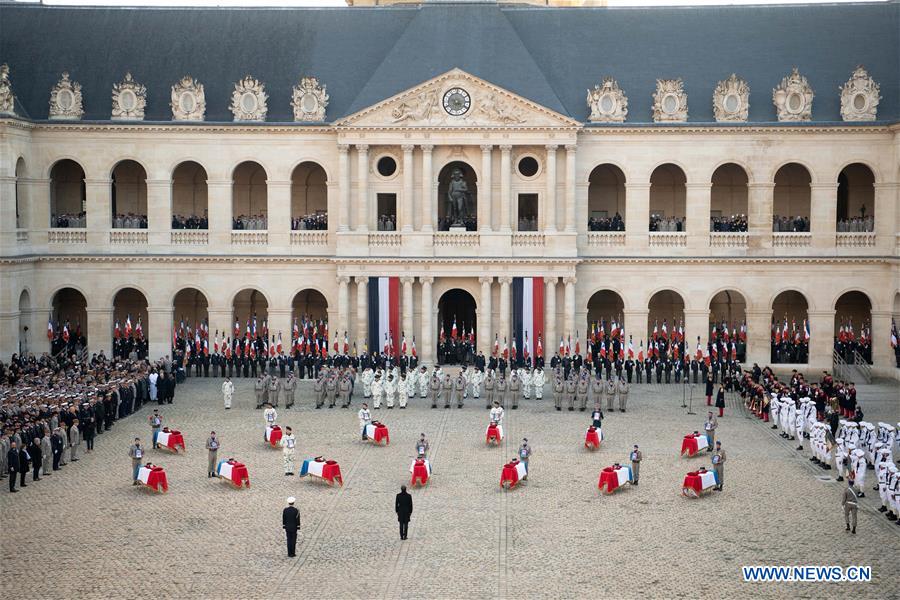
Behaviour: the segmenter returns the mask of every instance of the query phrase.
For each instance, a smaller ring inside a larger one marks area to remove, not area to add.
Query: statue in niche
[[[461,169],[457,167],[452,170],[448,187],[446,202],[446,213],[451,225],[449,226],[465,226],[464,221],[466,217],[466,208],[470,193],[468,186],[463,177],[463,173]]]

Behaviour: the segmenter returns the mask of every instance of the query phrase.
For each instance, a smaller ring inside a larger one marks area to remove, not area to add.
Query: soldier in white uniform
[[[372,391],[373,409],[380,409],[380,407],[384,392],[384,388],[380,370],[375,376],[372,385]]]
[[[849,478],[853,480],[859,497],[865,497],[864,489],[865,479],[867,468],[866,454],[864,450],[860,448],[856,448],[850,452],[849,459],[850,466],[848,470]]]
[[[385,394],[386,405],[388,409],[392,409],[394,407],[394,403],[396,390],[396,385],[392,374],[388,374],[383,386],[384,396]]]
[[[264,420],[267,426],[269,427],[273,426],[276,422],[277,418],[277,412],[274,407],[270,404],[266,404],[266,407],[264,411]]]
[[[484,379],[483,373],[478,369],[474,369],[470,377],[470,381],[472,389],[472,396],[476,401],[480,399],[481,395],[481,389],[482,383]]]
[[[372,395],[372,386],[375,376],[374,371],[370,368],[366,368],[363,372],[361,378],[363,385],[363,394],[364,400],[368,400]]]
[[[531,382],[534,392],[534,399],[541,400],[543,396],[543,390],[546,380],[544,372],[542,368],[538,368],[533,371],[531,378]]]
[[[295,466],[294,461],[296,441],[292,432],[292,428],[288,426],[285,430],[280,442],[283,452],[283,460],[284,474],[287,476],[293,475]]]
[[[371,421],[371,416],[370,412],[368,408],[368,404],[364,402],[361,408],[358,412],[359,428],[360,426],[362,441],[367,439],[366,431],[366,427]]]
[[[529,400],[531,398],[532,390],[532,375],[528,370],[524,369],[519,369],[519,377],[522,384],[522,398],[525,400]]]
[[[402,373],[397,383],[397,390],[398,402],[400,409],[406,409],[407,401],[410,396],[408,393],[408,387],[414,387],[414,384],[410,384],[409,379],[407,378],[405,373]],[[411,374],[416,373],[413,370]]]
[[[427,368],[423,365],[419,371],[418,380],[419,391],[420,399],[426,399],[430,383],[430,379],[427,375]]]
[[[230,378],[226,377],[221,387],[223,395],[224,401],[224,405],[225,409],[230,409],[232,404],[232,399],[234,391],[234,387],[233,383]]]
[[[504,416],[504,409],[495,401],[490,411],[490,421],[499,425],[502,425],[502,421]]]

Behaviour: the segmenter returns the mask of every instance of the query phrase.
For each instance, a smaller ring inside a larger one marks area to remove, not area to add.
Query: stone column
[[[343,144],[338,144],[338,154],[339,162],[338,166],[339,176],[339,208],[338,231],[345,232],[349,230],[351,225],[350,179],[349,145]]]
[[[428,233],[432,232],[434,228],[433,224],[435,220],[436,216],[434,209],[434,188],[432,160],[433,145],[421,145],[422,153],[422,196],[421,201],[422,211],[421,220],[422,222],[421,231]],[[423,320],[427,320],[426,313],[423,312]]]
[[[268,241],[270,246],[286,246],[290,245],[291,220],[292,216],[291,193],[292,182],[289,180],[285,181],[267,180],[267,219]]]
[[[700,336],[701,343],[705,343],[708,341],[710,328],[709,321],[709,308],[702,308],[698,309],[684,309],[685,327],[685,341],[692,341],[695,350],[697,336]],[[677,328],[677,323],[672,325]]]
[[[207,310],[210,330],[214,333],[217,330],[224,333],[223,338],[234,337],[233,324],[234,326],[234,316],[232,307],[216,306],[209,306]],[[170,341],[169,346],[172,346]]]
[[[367,289],[368,283],[368,277],[364,276],[356,276],[355,278],[357,289],[357,326],[355,334],[358,351],[361,353],[367,342],[368,330],[368,293]]]
[[[332,347],[335,340],[339,340],[342,346],[344,332],[349,330],[349,313],[350,309],[349,302],[349,285],[350,277],[343,275],[337,277],[338,285],[338,326],[334,330],[330,331]]]
[[[576,197],[576,160],[577,144],[566,145],[566,167],[565,200],[566,207],[565,228],[566,232],[573,233],[576,231],[576,210],[577,206]]]
[[[9,356],[20,351],[19,344],[19,313],[12,311],[4,314],[0,312],[0,350],[4,356]],[[38,348],[34,343],[34,335],[31,335],[33,351],[37,352]],[[49,344],[43,344],[42,347],[47,347]],[[43,339],[46,343],[47,339],[45,335]],[[32,334],[37,333],[32,331]]]
[[[230,244],[230,237],[233,226],[233,208],[232,204],[233,188],[233,180],[211,180],[207,181],[208,199],[208,216],[209,238],[210,245],[217,244]]]
[[[809,310],[808,316],[810,331],[808,370],[811,374],[824,370],[831,370],[833,366],[833,347],[835,310],[823,310],[815,311]],[[884,343],[883,337],[875,343]]]
[[[649,309],[635,309],[633,310],[623,310],[624,323],[620,325],[624,327],[626,343],[629,337],[632,339],[636,358],[641,343],[647,341],[647,329]],[[686,339],[689,343],[690,339],[686,336]]]
[[[810,229],[812,236],[812,246],[816,248],[829,249],[834,249],[836,244],[837,191],[837,183],[832,181],[827,183],[810,184],[811,192],[811,200]]]
[[[626,192],[625,223],[626,233],[626,243],[629,248],[647,248],[649,244],[648,238],[650,206],[650,182],[625,182]]]
[[[511,232],[511,153],[512,145],[501,145],[501,163],[500,167],[501,173],[501,188],[500,192],[501,196],[500,200],[501,212],[500,227],[502,232],[507,233]]]
[[[413,152],[415,147],[414,145],[402,145],[403,157],[403,182],[402,199],[400,219],[402,232],[412,232],[413,228],[414,174]]]
[[[499,336],[501,338],[501,350],[503,338],[509,343],[509,338],[511,334],[511,330],[510,315],[511,311],[510,300],[510,285],[512,281],[512,277],[499,277],[498,280],[500,284],[500,295],[499,299],[500,305],[500,311]]]
[[[872,345],[872,353],[873,367],[882,375],[894,374],[896,367],[895,357],[893,349],[889,343],[892,319],[893,315],[891,311],[877,311],[873,310],[871,313],[871,329],[873,338]]]
[[[402,302],[401,306],[402,316],[401,322],[402,330],[402,334],[408,337],[408,348],[411,347],[411,341],[414,334],[413,325],[413,316],[414,312],[413,299],[413,285],[415,278],[411,276],[399,278],[402,285]]]
[[[111,180],[107,178],[100,179],[85,179],[87,226],[88,243],[95,246],[105,246],[109,243],[108,232],[111,228]]]
[[[147,311],[149,323],[145,330],[149,344],[148,355],[151,360],[155,360],[166,355],[171,355],[172,349],[172,337],[174,313],[174,307],[170,306],[148,306]],[[210,352],[213,352],[212,345],[214,340],[210,339]]]
[[[89,353],[98,353],[102,350],[109,359],[112,355],[113,317],[113,307],[95,308],[88,306],[86,311],[87,315],[87,331],[88,349]]]
[[[481,285],[481,294],[479,306],[478,328],[476,341],[477,351],[483,351],[487,357],[490,355],[490,351],[493,338],[491,324],[492,311],[491,302],[491,288],[494,277],[488,276],[478,278]]]
[[[766,182],[762,183],[748,183],[748,219],[749,247],[758,249],[771,248],[772,246],[774,187],[774,182]]]
[[[292,306],[276,308],[269,307],[267,312],[268,316],[268,324],[270,339],[273,335],[277,345],[278,335],[281,332],[282,338],[283,353],[287,354],[287,349],[291,346],[292,332]],[[343,339],[343,330],[340,335],[341,342]],[[333,339],[332,341],[332,348],[328,348],[330,353],[333,349]],[[329,333],[333,336],[337,334],[333,332]]]
[[[556,200],[557,180],[556,166],[557,158],[557,145],[550,144],[545,146],[546,150],[546,167],[545,172],[546,186],[545,193],[544,210],[540,211],[543,216],[543,230],[549,233],[555,233],[557,229],[557,204]]]
[[[686,216],[686,229],[689,239],[688,246],[698,250],[708,248],[709,244],[711,200],[711,182],[688,182],[686,186],[686,215],[674,215],[677,217]]]
[[[557,330],[558,318],[556,307],[556,297],[558,276],[550,276],[545,278],[545,318],[543,346],[547,364],[549,364],[549,357],[552,357],[554,350],[558,348],[558,337]]]
[[[419,278],[422,286],[421,309],[421,317],[422,321],[421,332],[421,363],[433,366],[435,358],[434,335],[434,309],[432,299],[432,286],[435,278],[428,276]]]
[[[168,234],[171,228],[172,181],[168,179],[154,179],[146,181],[147,188],[148,228],[151,237],[159,237],[154,243],[169,243]]]
[[[575,285],[577,282],[577,277],[566,277],[564,280],[565,287],[564,294],[564,335],[567,339],[571,335],[574,345],[575,329]]]
[[[900,209],[898,205],[900,201],[900,183],[894,182],[890,183],[875,183],[874,188],[874,208],[868,208],[874,212],[876,239],[876,246],[881,249],[881,254],[891,254],[894,248],[896,232],[900,231]]]
[[[773,312],[771,308],[762,309],[747,309],[745,314],[747,322],[747,332],[746,365],[751,366],[755,362],[761,367],[771,363],[771,328]]]
[[[29,203],[28,211],[30,222],[25,226],[32,231],[39,230],[44,230],[50,227],[50,189],[51,179],[25,179],[26,198]]]
[[[358,218],[356,231],[363,233],[369,230],[371,216],[371,212],[368,189],[368,145],[364,144],[356,144],[357,154],[357,186],[358,190],[357,213]]]
[[[16,218],[16,179],[15,174],[0,176],[0,232],[6,233],[13,232],[17,229]],[[9,242],[10,238],[5,236],[2,241]],[[15,236],[12,236],[12,243],[15,244]],[[13,169],[16,167],[12,165]]]
[[[482,156],[481,179],[479,184],[477,220],[479,232],[488,233],[492,230],[492,214],[491,210],[492,202],[492,144],[481,145]],[[479,339],[483,336],[479,335]]]

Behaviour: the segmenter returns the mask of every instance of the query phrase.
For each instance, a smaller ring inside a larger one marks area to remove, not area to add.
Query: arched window
[[[50,198],[50,227],[57,228],[86,228],[86,194],[84,169],[77,163],[67,158],[56,163],[51,169],[50,178],[51,193]]]
[[[625,231],[624,219],[626,211],[625,206],[626,200],[625,175],[617,166],[609,164],[603,164],[595,167],[589,178],[588,205],[588,231]]]
[[[811,202],[811,176],[805,167],[796,163],[790,163],[781,167],[776,174],[773,201],[773,232],[809,232]]]
[[[197,163],[192,161],[180,163],[175,169],[172,178],[172,229],[208,229],[208,199],[207,174],[205,169]]]
[[[730,162],[717,168],[712,177],[710,205],[710,232],[746,232],[748,228],[747,216],[748,210],[748,177],[743,168]]]
[[[671,164],[665,164],[656,168],[651,175],[650,182],[650,215],[649,232],[680,232],[685,231],[686,203],[686,177],[683,171],[678,166]]]

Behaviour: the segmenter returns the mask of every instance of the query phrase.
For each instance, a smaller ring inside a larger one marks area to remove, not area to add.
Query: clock
[[[468,112],[471,105],[471,99],[469,93],[464,89],[459,87],[455,87],[448,90],[443,97],[443,108],[450,116],[460,116]]]

